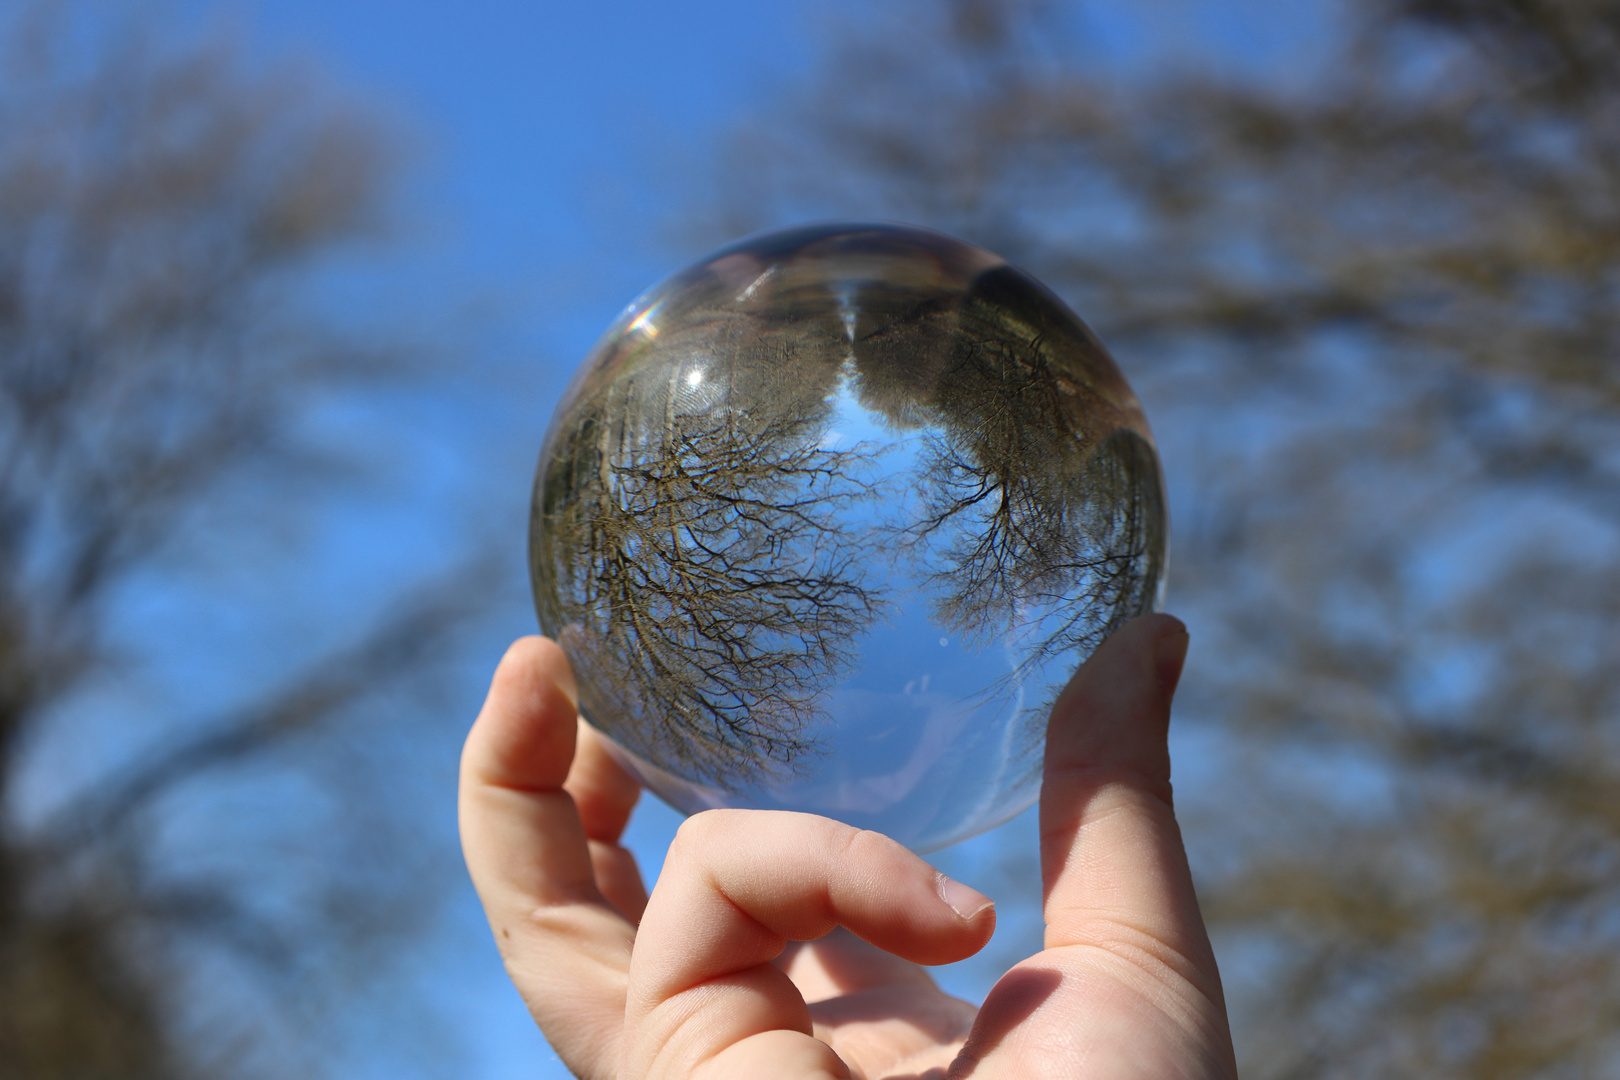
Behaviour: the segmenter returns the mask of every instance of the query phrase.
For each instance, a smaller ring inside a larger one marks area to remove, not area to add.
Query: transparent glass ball
[[[720,806],[787,809],[825,814],[930,851],[1013,817],[1037,797],[1048,710],[1080,662],[1120,623],[1158,605],[1165,563],[1166,525],[1162,477],[1146,417],[1118,368],[1090,329],[1045,287],[989,252],[932,231],[891,225],[829,224],[759,234],[728,246],[656,286],[628,307],[583,364],[561,402],[543,446],[534,488],[529,546],[540,626],[560,642],[575,667],[582,713],[648,788],[685,813]]]

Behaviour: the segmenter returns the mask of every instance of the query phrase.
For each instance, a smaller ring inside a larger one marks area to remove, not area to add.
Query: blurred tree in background
[[[320,1074],[322,1010],[382,970],[389,943],[420,922],[436,889],[416,877],[427,856],[377,795],[388,779],[378,716],[394,731],[423,711],[443,647],[479,593],[466,576],[431,586],[364,625],[339,590],[320,597],[342,639],[324,655],[271,657],[256,691],[204,708],[186,696],[174,715],[154,714],[137,675],[153,652],[197,650],[197,641],[154,642],[125,615],[145,591],[208,587],[209,543],[232,528],[251,535],[238,556],[260,559],[342,465],[299,418],[327,396],[399,383],[419,362],[320,316],[310,298],[329,257],[382,232],[394,166],[379,122],[291,72],[254,73],[227,48],[192,41],[131,14],[87,22],[82,5],[42,3],[5,12],[0,87],[0,1077],[25,1079]],[[203,703],[217,651],[203,650],[185,672]],[[245,639],[272,650],[260,612],[242,610]],[[64,739],[75,747],[48,770],[36,754]]]
[[[1609,0],[1370,0],[1316,8],[1320,33],[1255,66],[1218,66],[1235,49],[1206,10],[1207,54],[1116,65],[1089,41],[1078,4],[938,0],[891,7],[892,26],[836,33],[819,75],[738,134],[719,172],[717,232],[728,235],[804,217],[889,217],[942,227],[1008,256],[1065,293],[1120,357],[1156,422],[1173,494],[1171,604],[1194,628],[1182,725],[1210,757],[1177,763],[1196,777],[1183,808],[1239,1017],[1239,1051],[1247,1077],[1615,1077],[1620,1067],[1620,5]]]

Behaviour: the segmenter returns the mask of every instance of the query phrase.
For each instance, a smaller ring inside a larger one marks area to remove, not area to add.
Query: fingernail
[[[993,901],[977,891],[941,873],[936,873],[936,888],[941,899],[959,916],[965,920],[971,920],[987,909],[993,907]]]
[[[1178,622],[1177,628],[1161,635],[1154,643],[1154,657],[1155,671],[1163,691],[1167,696],[1174,694],[1182,672],[1188,649],[1190,639],[1185,627]]]

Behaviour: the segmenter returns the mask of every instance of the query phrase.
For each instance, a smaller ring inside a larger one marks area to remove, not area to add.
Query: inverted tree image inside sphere
[[[1162,477],[1147,420],[1119,369],[1090,329],[1045,287],[989,252],[933,231],[892,225],[831,224],[759,234],[728,246],[656,286],[627,308],[588,357],[563,398],[543,444],[531,506],[530,561],[540,627],[562,645],[576,672],[581,712],[648,788],[685,813],[723,806],[810,811],[883,832],[920,852],[942,847],[1010,819],[1037,797],[1048,711],[1081,661],[1123,621],[1157,606],[1165,564],[1166,526]]]

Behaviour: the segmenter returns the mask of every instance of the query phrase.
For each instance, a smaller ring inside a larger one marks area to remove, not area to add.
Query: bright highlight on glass
[[[535,483],[529,547],[540,626],[561,643],[575,667],[582,711],[651,790],[685,813],[724,805],[824,813],[926,851],[963,839],[1012,817],[1036,798],[1047,712],[1076,667],[1118,624],[1158,604],[1167,534],[1162,481],[1150,430],[1134,395],[1098,338],[1050,291],[993,254],[932,231],[889,225],[815,225],[747,237],[666,280],[632,303],[584,362],[547,432]]]

